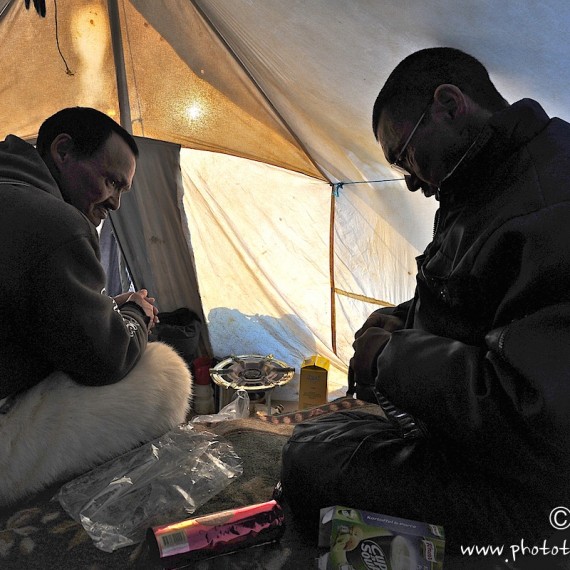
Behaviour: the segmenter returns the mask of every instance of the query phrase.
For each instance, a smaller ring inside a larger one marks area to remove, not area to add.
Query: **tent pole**
[[[190,0],[193,6],[231,54],[264,98],[267,103],[299,146],[307,156],[309,160],[321,174],[325,180],[332,184],[330,179],[320,166],[315,162],[304,144],[299,138],[275,106],[271,100],[250,72],[247,67],[221,34],[215,27],[209,17],[199,5],[199,0]],[[337,355],[336,320],[336,298],[334,254],[334,233],[335,205],[336,201],[333,194],[331,204],[329,248],[329,266],[331,290],[331,341],[333,352]]]
[[[335,272],[335,260],[334,256],[335,248],[335,236],[334,232],[335,226],[336,198],[335,193],[331,192],[330,216],[329,227],[329,264],[330,288],[331,324],[331,343],[334,354],[338,356],[337,349],[336,312],[336,295]]]
[[[110,28],[115,69],[117,85],[120,120],[121,126],[132,135],[132,124],[125,64],[119,12],[117,0],[108,0],[108,10],[110,22]],[[139,290],[137,284],[117,235],[115,224],[110,216],[109,221],[122,258],[126,266],[129,277],[135,290]]]
[[[128,132],[132,134],[132,125],[126,73],[119,12],[117,0],[108,0],[108,9],[110,21],[110,27],[117,84],[120,119],[121,124]]]

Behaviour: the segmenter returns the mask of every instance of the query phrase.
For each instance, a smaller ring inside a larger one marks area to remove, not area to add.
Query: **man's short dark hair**
[[[508,104],[495,87],[490,78],[487,69],[474,57],[454,48],[444,47],[437,47],[420,50],[406,57],[391,73],[376,99],[373,109],[372,125],[375,138],[382,112],[386,110],[395,118],[402,119],[418,116],[428,104],[438,86],[444,84],[452,84],[459,88],[484,109],[494,112],[506,108]]]
[[[42,157],[47,156],[52,142],[59,134],[66,133],[72,138],[74,154],[78,157],[85,157],[93,155],[107,140],[115,131],[129,146],[136,158],[140,154],[137,145],[131,134],[109,116],[95,109],[86,107],[70,107],[59,111],[44,121],[39,130],[37,141],[37,150]]]

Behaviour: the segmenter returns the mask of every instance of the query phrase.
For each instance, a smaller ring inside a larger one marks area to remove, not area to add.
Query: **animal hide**
[[[141,359],[129,374],[118,383],[94,387],[79,385],[63,372],[56,372],[20,396],[6,415],[0,415],[0,505],[7,504],[56,482],[74,476],[158,436],[186,420],[192,389],[192,379],[185,361],[168,345],[159,342],[149,343]]]

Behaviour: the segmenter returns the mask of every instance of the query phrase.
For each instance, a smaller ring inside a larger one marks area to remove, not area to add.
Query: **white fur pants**
[[[170,347],[163,343],[149,343],[141,359],[129,374],[116,384],[94,387],[79,385],[62,372],[54,373],[19,397],[7,414],[0,416],[0,505],[5,505],[51,484],[82,473],[99,464],[159,436],[185,421],[191,397],[191,376],[184,360]]]

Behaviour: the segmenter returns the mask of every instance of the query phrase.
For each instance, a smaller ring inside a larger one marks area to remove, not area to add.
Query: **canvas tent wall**
[[[160,284],[165,274],[174,275],[178,263],[168,263],[155,276],[161,310],[173,310],[175,304],[201,303],[213,351],[219,356],[235,353],[271,353],[297,367],[302,357],[317,351],[332,359],[337,391],[342,390],[353,334],[370,311],[382,304],[402,302],[413,293],[416,254],[429,242],[435,204],[405,191],[388,169],[370,131],[370,109],[379,88],[397,62],[417,48],[447,44],[473,53],[487,64],[500,90],[510,101],[529,95],[541,101],[549,113],[564,117],[570,95],[566,89],[565,36],[570,10],[565,2],[446,0],[415,2],[355,0],[84,0],[48,1],[45,21],[23,8],[23,0],[0,1],[0,39],[3,50],[0,79],[0,138],[11,132],[33,141],[41,120],[61,107],[80,104],[98,107],[124,123],[127,110],[134,135],[181,146],[180,171],[176,163],[152,202],[139,205],[157,225],[146,237],[133,235],[129,238],[143,247],[138,255],[148,266],[153,248],[161,247],[159,258],[181,247],[189,256],[179,278]],[[179,214],[185,234],[181,239],[162,239],[167,223],[158,221],[166,191],[171,203],[185,205]],[[120,53],[110,37],[114,22],[123,41]],[[196,271],[195,283],[188,274],[188,262]],[[122,80],[126,91],[117,90]]]

